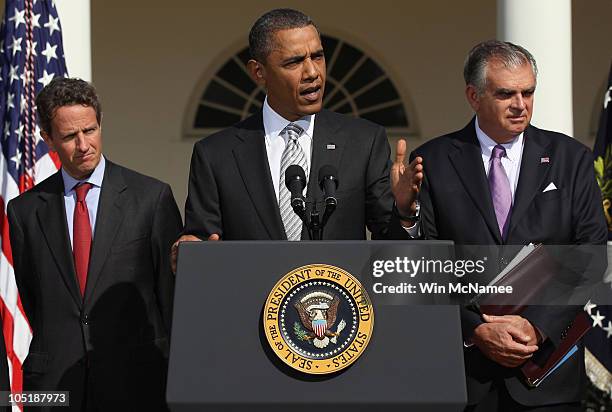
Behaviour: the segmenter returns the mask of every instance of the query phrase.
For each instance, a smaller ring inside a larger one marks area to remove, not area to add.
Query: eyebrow
[[[501,89],[495,89],[495,94],[514,94],[516,91],[512,89],[499,88]],[[525,89],[524,89],[519,92],[523,93],[527,93],[531,92],[531,93],[535,91],[535,86],[532,86],[532,87]]]
[[[306,54],[301,54],[303,55],[298,55],[292,56],[282,61],[283,65],[287,64],[296,63],[303,61],[306,59]],[[315,57],[319,57],[324,55],[324,52],[322,48],[320,49],[315,51],[310,54],[310,55]]]

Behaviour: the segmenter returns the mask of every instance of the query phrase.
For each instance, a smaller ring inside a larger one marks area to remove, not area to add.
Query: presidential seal
[[[279,280],[268,296],[263,312],[263,324],[268,343],[276,355],[285,363],[296,370],[309,374],[329,374],[345,368],[355,362],[363,353],[372,335],[374,316],[372,305],[366,291],[357,279],[343,269],[329,265],[313,264],[294,269]]]

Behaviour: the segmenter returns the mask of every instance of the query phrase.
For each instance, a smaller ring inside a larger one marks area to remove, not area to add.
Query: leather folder
[[[546,293],[546,288],[560,268],[554,259],[549,256],[542,244],[536,246],[530,245],[525,247],[496,278],[488,284],[492,286],[513,286],[513,294],[496,294],[478,295],[472,301],[473,305],[483,314],[496,315],[520,315],[525,309],[529,302],[535,302],[539,301],[538,297]],[[565,330],[559,345],[548,351],[540,350],[529,360],[520,369],[526,384],[531,387],[536,387],[557,368],[577,351],[577,344],[582,337],[591,327],[589,316],[581,309]]]

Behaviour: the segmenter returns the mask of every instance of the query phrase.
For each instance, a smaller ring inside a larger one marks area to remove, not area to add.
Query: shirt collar
[[[304,130],[304,134],[312,139],[314,130],[314,122],[315,114],[307,115],[294,122],[291,122],[283,117],[272,109],[268,103],[267,95],[263,106],[263,120],[266,138],[274,138],[282,135],[280,134],[290,122],[298,125]]]
[[[83,180],[78,180],[74,178],[67,173],[62,166],[61,172],[65,190],[65,195],[68,195],[72,190],[73,192],[75,186],[80,183],[90,183],[94,186],[101,188],[104,175],[105,167],[105,160],[104,156],[101,156],[100,162],[89,177]]]
[[[485,133],[479,126],[478,118],[476,116],[475,123],[476,135],[480,144],[483,156],[490,158],[494,147],[498,144]],[[523,145],[524,132],[515,137],[512,141],[501,145],[506,149],[506,157],[513,162],[519,161]]]

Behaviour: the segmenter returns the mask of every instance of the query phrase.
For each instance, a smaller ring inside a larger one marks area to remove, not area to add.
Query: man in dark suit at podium
[[[414,151],[413,157],[422,156],[425,173],[420,195],[420,231],[428,239],[450,239],[461,245],[524,245],[531,242],[549,244],[606,244],[607,230],[601,206],[601,195],[595,179],[591,151],[575,140],[562,134],[539,129],[530,125],[536,83],[537,67],[533,56],[523,48],[507,42],[490,41],[474,46],[465,63],[466,96],[476,115],[462,130],[434,139]],[[520,382],[518,367],[544,346],[557,345],[565,329],[581,307],[530,306],[521,316],[482,317],[466,309],[462,313],[469,410],[481,411],[580,410],[581,388],[585,378],[582,348],[534,390]]]
[[[325,59],[319,33],[313,22],[301,12],[289,9],[276,9],[265,14],[256,21],[249,34],[250,59],[247,68],[254,81],[265,89],[267,94],[262,110],[238,124],[203,139],[195,145],[191,162],[188,196],[185,209],[186,226],[182,240],[294,240],[307,239],[307,233],[298,217],[289,206],[290,196],[284,182],[287,166],[294,164],[301,165],[307,176],[307,198],[318,200],[322,198],[317,175],[322,165],[336,166],[339,184],[337,192],[338,206],[323,232],[324,239],[366,239],[366,225],[375,239],[389,237],[400,227],[397,218],[393,219],[392,212],[394,201],[389,180],[390,150],[384,128],[367,121],[346,116],[321,109],[326,77]],[[406,173],[397,181],[396,193],[409,194],[413,174]],[[413,214],[410,209],[411,199],[403,196],[397,200],[397,209],[405,215]],[[418,173],[416,161],[409,170]]]
[[[51,150],[57,153],[62,164],[60,171],[8,203],[8,214],[16,280],[23,305],[33,333],[28,355],[23,364],[24,390],[69,391],[70,410],[89,411],[145,410],[150,411],[168,410],[165,404],[165,385],[175,276],[171,272],[168,251],[181,229],[181,218],[170,187],[166,184],[113,163],[102,155],[101,108],[94,87],[79,79],[56,78],[40,92],[36,100],[43,138]]]

